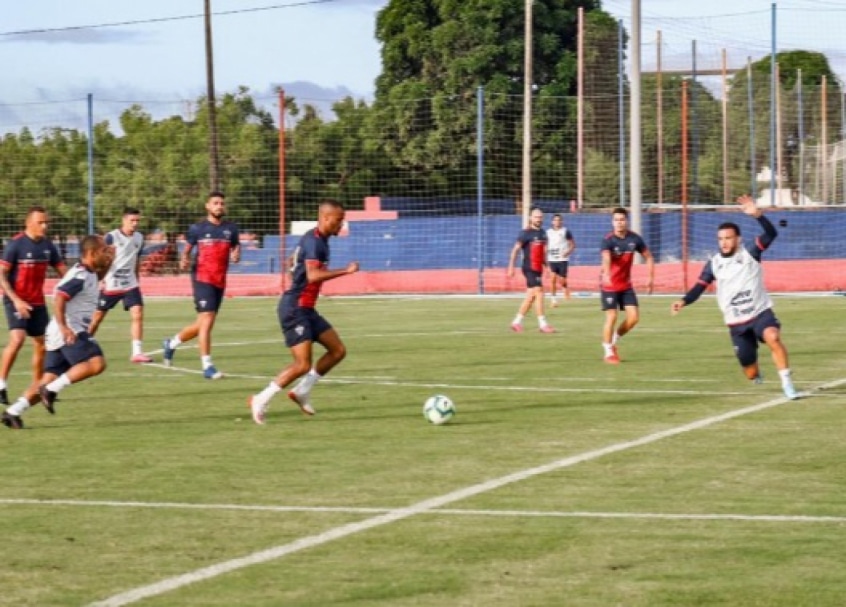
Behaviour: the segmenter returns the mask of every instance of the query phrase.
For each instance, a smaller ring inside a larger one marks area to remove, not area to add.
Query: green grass
[[[244,402],[290,360],[275,320],[275,299],[227,299],[214,334],[216,364],[228,377],[215,383],[201,379],[195,342],[178,349],[174,369],[129,364],[128,316],[117,309],[106,319],[99,336],[111,365],[104,375],[65,390],[53,418],[39,406],[27,414],[25,431],[0,433],[4,477],[0,495],[0,605],[86,605],[133,589],[309,538],[461,490],[439,509],[416,511],[263,561],[140,600],[149,606],[609,606],[840,606],[846,593],[846,455],[842,419],[846,395],[846,362],[842,334],[846,297],[779,297],[775,301],[797,386],[811,394],[798,402],[780,403],[781,391],[768,352],[762,351],[763,386],[743,380],[713,298],[705,300],[671,318],[670,298],[642,298],[642,324],[621,343],[622,365],[604,365],[599,340],[602,317],[596,298],[577,298],[548,313],[559,333],[540,335],[529,316],[524,335],[508,331],[518,298],[325,298],[319,307],[348,344],[349,357],[313,391],[318,416],[308,420],[281,394],[273,401],[266,427],[254,426]],[[148,301],[146,329],[148,349],[194,317],[188,300]],[[430,426],[421,415],[423,400],[440,391],[454,399],[459,413],[449,426]],[[634,446],[625,443],[769,401],[773,406]],[[27,379],[28,348],[11,375],[12,392],[19,391]],[[566,461],[614,445],[625,445],[614,452]],[[507,483],[486,482],[529,471]]]

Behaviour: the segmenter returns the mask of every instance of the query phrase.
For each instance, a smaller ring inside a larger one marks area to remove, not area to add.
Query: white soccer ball
[[[435,425],[441,425],[447,423],[455,416],[456,412],[455,406],[453,402],[449,397],[440,394],[429,397],[426,401],[423,407],[423,414],[426,420]]]

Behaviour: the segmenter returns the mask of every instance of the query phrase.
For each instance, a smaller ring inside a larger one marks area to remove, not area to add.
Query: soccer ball
[[[423,415],[427,421],[435,425],[441,425],[448,422],[454,417],[456,412],[455,405],[449,397],[440,394],[429,397],[426,401],[423,407]]]

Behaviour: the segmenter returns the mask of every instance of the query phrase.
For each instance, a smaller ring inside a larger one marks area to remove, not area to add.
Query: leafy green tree
[[[468,196],[475,193],[476,89],[485,87],[485,131],[486,189],[492,197],[519,197],[521,190],[522,105],[524,61],[524,5],[510,0],[391,0],[377,17],[376,36],[382,44],[383,73],[378,77],[374,112],[382,129],[382,143],[395,164],[414,178],[416,187],[429,196]],[[537,0],[533,6],[533,88],[539,101],[538,123],[548,125],[553,115],[565,131],[571,109],[565,97],[575,94],[576,14],[581,5],[587,12],[599,10],[599,2],[588,0]],[[545,173],[563,174],[558,164],[568,159],[565,138],[544,139],[548,131],[539,133],[533,149],[538,152]]]

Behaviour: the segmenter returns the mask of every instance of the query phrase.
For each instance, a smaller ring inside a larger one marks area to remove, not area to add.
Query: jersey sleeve
[[[67,300],[71,299],[83,290],[85,284],[86,272],[78,268],[72,278],[61,283],[56,289],[56,295],[62,297]]]
[[[715,277],[713,272],[711,260],[709,260],[704,267],[695,285],[684,295],[683,300],[686,306],[695,302],[703,294],[710,284],[714,281]]]
[[[747,244],[745,248],[756,260],[760,261],[762,253],[769,247],[778,235],[778,232],[773,224],[763,215],[756,219],[763,230],[763,233],[756,237],[754,242]]]
[[[192,224],[189,228],[186,235],[186,242],[192,246],[196,246],[198,242],[199,238],[199,230],[197,224]]]
[[[238,226],[233,224],[231,232],[230,243],[233,248],[239,246],[240,242],[240,232]]]
[[[0,261],[6,268],[10,268],[16,264],[18,253],[18,240],[11,240],[6,246],[3,252],[2,260]]]

